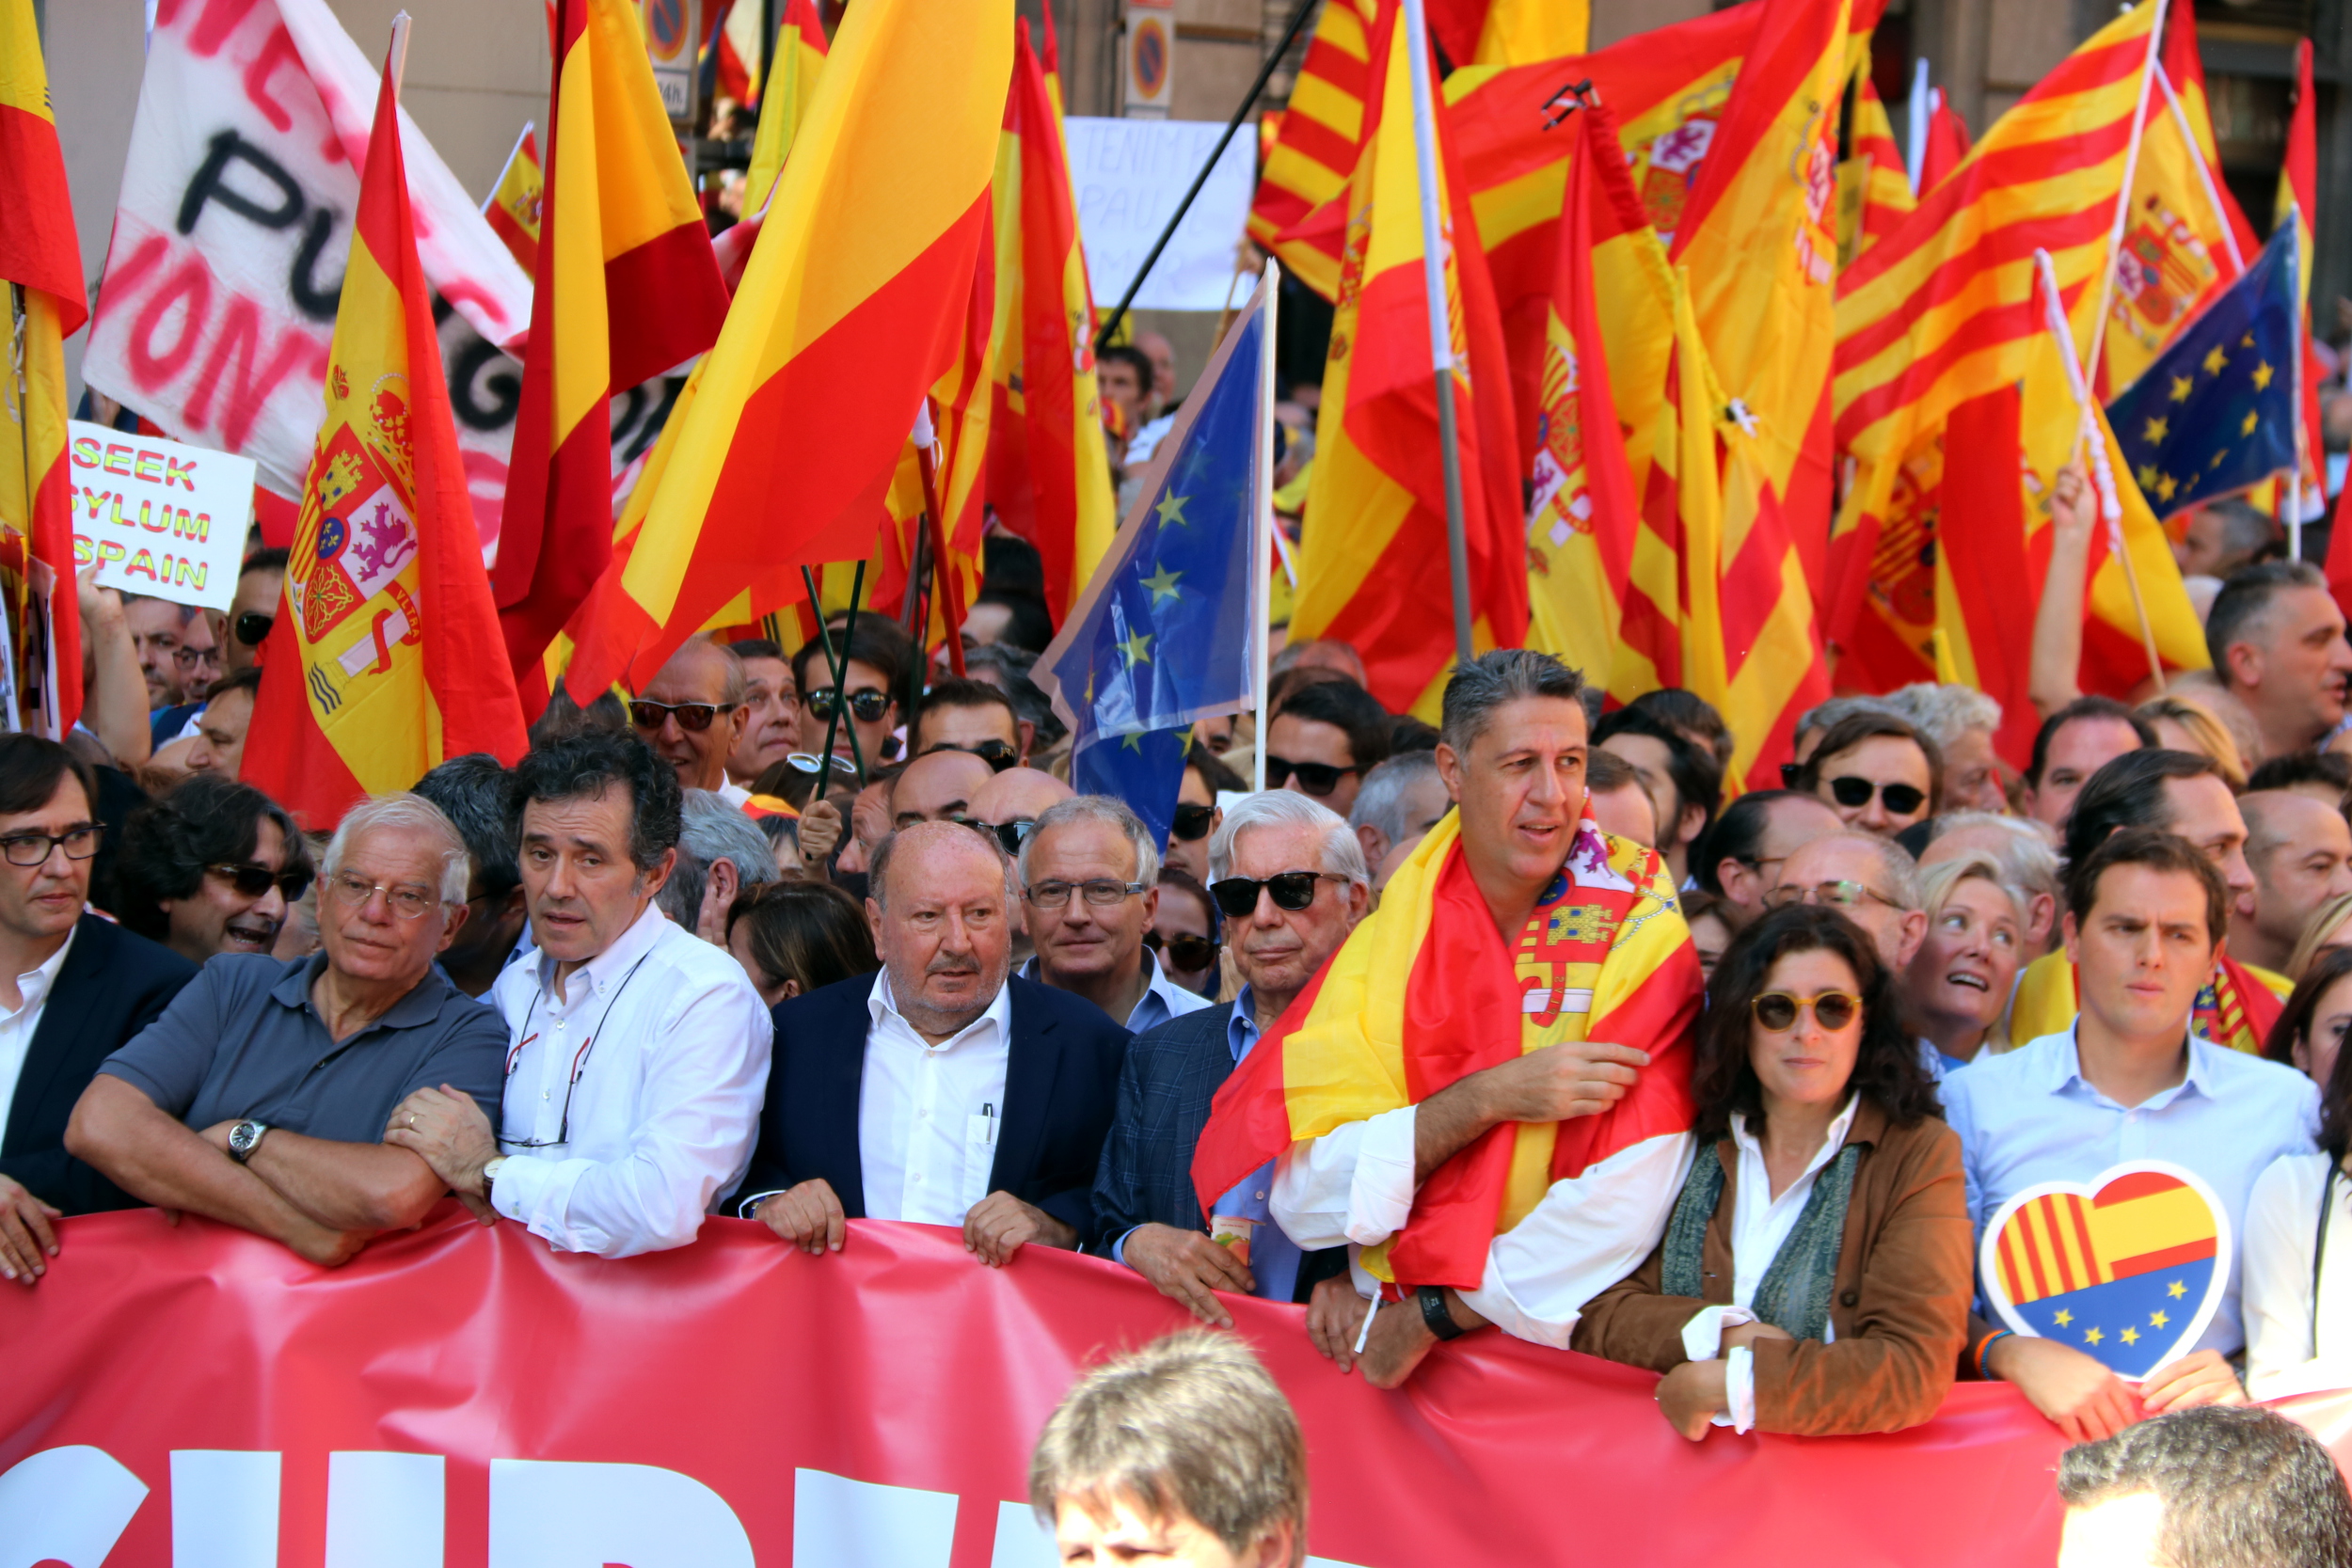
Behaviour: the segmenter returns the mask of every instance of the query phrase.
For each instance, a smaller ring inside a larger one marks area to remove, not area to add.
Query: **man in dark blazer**
[[[198,971],[187,959],[84,911],[99,840],[90,770],[61,745],[20,733],[0,736],[0,1277],[32,1284],[56,1254],[54,1216],[129,1206],[133,1201],[98,1172],[64,1150],[64,1134],[73,1106],[106,1056],[151,1023]]]
[[[1111,1133],[1104,1144],[1093,1192],[1095,1244],[1212,1324],[1231,1326],[1218,1290],[1303,1303],[1316,1281],[1345,1266],[1345,1247],[1303,1254],[1273,1223],[1265,1201],[1273,1169],[1262,1170],[1216,1203],[1221,1228],[1248,1234],[1248,1255],[1214,1241],[1192,1180],[1193,1155],[1217,1089],[1352,931],[1370,907],[1369,878],[1360,844],[1343,819],[1303,794],[1268,790],[1235,805],[1211,842],[1212,890],[1225,919],[1226,947],[1245,986],[1233,1004],[1172,1019],[1137,1037],[1127,1051]],[[1310,895],[1301,908],[1287,908],[1303,889]]]
[[[911,825],[875,848],[866,907],[884,970],[823,988],[776,1006],[773,1055],[759,1141],[736,1208],[813,1256],[841,1247],[847,1218],[869,1217],[959,1225],[976,1256],[999,1267],[1028,1243],[1073,1248],[1089,1233],[1089,1194],[1129,1036],[1089,1002],[1009,974],[1012,896],[1009,863],[993,839],[955,821]]]

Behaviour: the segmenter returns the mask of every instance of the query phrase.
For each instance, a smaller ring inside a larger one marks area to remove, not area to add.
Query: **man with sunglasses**
[[[125,824],[115,871],[115,912],[127,927],[201,965],[222,953],[270,954],[293,905],[300,901],[313,878],[310,853],[291,816],[257,789],[215,774],[199,772],[169,795],[134,811]]]
[[[107,1055],[144,1029],[196,974],[194,964],[86,911],[86,900],[101,832],[92,813],[92,770],[59,744],[23,734],[0,736],[0,1277],[32,1285],[58,1255],[56,1216],[122,1206],[130,1200],[91,1167],[68,1154],[63,1140],[72,1107]]]
[[[1246,794],[1248,785],[1199,739],[1197,735],[1188,750],[1165,858],[1167,866],[1184,872],[1204,888],[1210,878],[1209,847],[1212,835],[1222,823],[1222,813],[1217,803],[1220,794]]]
[[[997,773],[1027,763],[1035,727],[1020,719],[1009,697],[998,688],[981,680],[948,677],[932,683],[924,693],[914,733],[910,736],[911,750],[917,756],[944,749],[969,752],[983,759]]]
[[[1294,690],[1276,714],[1263,738],[1267,788],[1286,788],[1310,795],[1343,817],[1351,810],[1366,774],[1389,756],[1393,720],[1364,689],[1345,680],[1318,681]]]
[[[224,955],[208,964],[148,1029],[109,1056],[74,1107],[66,1147],[140,1201],[198,1213],[278,1240],[314,1264],[346,1262],[378,1234],[416,1227],[449,1188],[422,1158],[388,1139],[386,1125],[405,1096],[443,1084],[480,1097],[495,1094],[505,1040],[497,1014],[457,990],[434,961],[464,922],[467,855],[461,837],[435,806],[411,794],[366,799],[347,813],[325,852],[318,955],[282,962],[262,956]]]
[[[869,775],[883,760],[884,746],[900,719],[896,697],[911,650],[905,633],[887,618],[862,613],[846,638],[842,628],[832,629],[830,649],[825,637],[812,638],[794,654],[792,669],[802,705],[800,723],[805,748],[813,752],[822,747],[830,728],[837,754],[851,756],[853,743]],[[835,724],[835,681],[834,658],[843,660],[845,706]]]
[[[1231,1316],[1215,1292],[1229,1291],[1285,1302],[1302,1299],[1320,1275],[1274,1221],[1268,1204],[1273,1167],[1261,1168],[1216,1202],[1214,1222],[1192,1187],[1192,1156],[1217,1090],[1362,919],[1370,905],[1370,879],[1360,845],[1343,821],[1312,800],[1291,792],[1264,791],[1239,801],[1212,843],[1213,895],[1226,918],[1229,948],[1245,986],[1233,1004],[1172,1019],[1134,1040],[1121,1072],[1117,1112],[1092,1192],[1097,1237],[1114,1257],[1209,1323],[1231,1327]],[[1213,1240],[1212,1227],[1246,1239],[1246,1247]]]
[[[284,548],[270,548],[255,552],[243,562],[227,622],[228,635],[221,645],[223,673],[232,674],[256,666],[260,653],[280,606],[289,554]]]
[[[681,789],[711,790],[739,809],[750,798],[750,790],[728,780],[726,763],[742,737],[750,716],[747,705],[748,683],[742,664],[733,652],[701,636],[687,641],[628,705],[630,721],[637,734],[675,770]]]
[[[1043,771],[1024,767],[1000,772],[971,796],[968,820],[993,833],[1008,858],[1017,857],[1039,816],[1053,806],[1075,796],[1070,784]],[[1016,900],[1010,935],[1010,960],[1016,969],[1027,963],[1034,952],[1022,906]]]
[[[1149,830],[1123,802],[1106,796],[1082,794],[1045,810],[1018,851],[1024,916],[1036,956],[1019,972],[1025,977],[1084,997],[1132,1032],[1140,1034],[1170,1020],[1212,1006],[1208,999],[1171,982],[1144,941],[1157,915],[1159,859]]]

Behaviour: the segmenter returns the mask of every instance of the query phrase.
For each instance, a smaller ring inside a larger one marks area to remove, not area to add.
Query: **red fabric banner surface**
[[[36,1289],[0,1288],[0,1563],[195,1568],[1009,1568],[1055,1560],[1022,1503],[1031,1441],[1080,1367],[1190,1321],[1139,1280],[1109,1262],[1032,1248],[1001,1273],[983,1268],[942,1227],[854,1222],[843,1253],[812,1260],[749,1223],[713,1219],[691,1248],[618,1262],[556,1254],[515,1225],[483,1230],[453,1208],[419,1232],[381,1241],[342,1271],[319,1271],[270,1243],[193,1218],[173,1229],[152,1210],[67,1222],[56,1265]],[[2050,1472],[2063,1442],[2006,1386],[1961,1386],[1928,1427],[1871,1439],[1677,1438],[1655,1411],[1650,1375],[1487,1335],[1437,1351],[1406,1391],[1382,1394],[1335,1371],[1308,1346],[1296,1308],[1233,1300],[1232,1314],[1299,1409],[1310,1446],[1314,1560],[1375,1568],[1428,1563],[1599,1564],[2048,1563],[2059,1523]],[[2293,1411],[2344,1453],[2352,1395],[2302,1400]]]

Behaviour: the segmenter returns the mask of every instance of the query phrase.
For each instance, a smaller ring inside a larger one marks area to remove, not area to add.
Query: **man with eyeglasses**
[[[314,873],[308,849],[291,816],[256,788],[207,772],[192,777],[169,795],[143,805],[128,816],[116,863],[114,911],[126,927],[199,965],[223,953],[270,955],[292,907],[302,899]]]
[[[1233,1004],[1173,1018],[1134,1040],[1120,1075],[1118,1110],[1096,1176],[1093,1199],[1097,1243],[1204,1322],[1230,1328],[1231,1316],[1216,1291],[1299,1302],[1345,1253],[1313,1266],[1274,1220],[1268,1205],[1274,1167],[1255,1171],[1204,1212],[1190,1177],[1195,1148],[1217,1091],[1361,920],[1370,906],[1370,877],[1358,837],[1338,816],[1295,792],[1266,791],[1239,801],[1212,842],[1213,895],[1226,918],[1229,948],[1245,986]]]
[[[422,1157],[485,1224],[513,1219],[560,1250],[623,1258],[691,1243],[711,1204],[744,1174],[770,1071],[771,1027],[767,1007],[733,955],[673,922],[655,902],[676,865],[683,810],[674,768],[631,738],[594,730],[532,749],[514,768],[511,791],[521,875],[537,954],[507,967],[490,995],[504,1022],[504,1085],[496,1101],[421,1088],[398,1107],[386,1136]]]
[[[1025,918],[1035,953],[1021,975],[1085,998],[1136,1035],[1213,1004],[1169,980],[1144,940],[1157,914],[1160,860],[1149,830],[1123,802],[1104,795],[1079,795],[1041,813],[1018,852]]]
[[[1393,720],[1365,689],[1346,680],[1327,680],[1298,688],[1286,698],[1264,733],[1265,786],[1306,793],[1343,816],[1351,810],[1366,774],[1389,756]]]
[[[1766,908],[1772,909],[1801,902],[1833,906],[1865,930],[1890,973],[1900,974],[1915,957],[1926,937],[1928,922],[1913,856],[1890,839],[1843,829],[1805,843],[1785,859],[1777,884],[1763,895]]]
[[[436,807],[412,794],[390,794],[361,801],[347,814],[326,849],[319,923],[323,952],[293,961],[229,953],[209,963],[151,1026],[107,1058],[73,1110],[65,1146],[137,1199],[172,1211],[193,1212],[278,1240],[314,1264],[346,1262],[380,1232],[415,1227],[449,1188],[424,1160],[385,1137],[393,1109],[417,1089],[443,1084],[480,1097],[495,1093],[506,1040],[497,1014],[458,991],[434,961],[466,919],[467,854],[461,837]]]
[[[150,712],[150,748],[158,749],[181,737],[204,705],[203,694],[222,674],[217,611],[199,611],[184,622],[181,644],[172,656],[176,677],[171,704]]]
[[[86,898],[102,832],[93,816],[91,768],[57,743],[22,734],[0,736],[0,1277],[30,1286],[59,1255],[55,1217],[122,1206],[130,1201],[94,1169],[67,1153],[63,1138],[73,1104],[109,1053],[146,1028],[197,973],[194,964],[86,911]]]
[[[127,592],[121,595],[125,619],[145,676],[151,711],[163,709],[182,701],[185,674],[179,658],[186,639],[188,624],[199,613],[193,606]],[[192,669],[196,661],[191,656],[187,663]]]
[[[1020,719],[1008,694],[985,681],[949,677],[932,683],[924,693],[914,733],[910,737],[912,752],[918,756],[945,748],[977,755],[997,772],[1026,764],[1035,726]]]
[[[1067,783],[1041,770],[1023,767],[998,773],[970,799],[969,819],[993,832],[1008,857],[1017,857],[1038,816],[1058,802],[1072,799],[1075,793]],[[1027,963],[1034,952],[1023,907],[1016,900],[1010,942],[1010,962],[1017,968]]]
[[[681,789],[711,790],[739,809],[750,798],[750,791],[727,778],[727,760],[742,738],[750,715],[746,704],[748,685],[743,665],[732,651],[700,636],[687,641],[628,705],[630,721],[637,734],[675,770]]]

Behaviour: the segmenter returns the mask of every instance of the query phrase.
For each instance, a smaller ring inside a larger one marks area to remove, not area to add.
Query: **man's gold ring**
[[[407,1119],[407,1124],[412,1130],[417,1124],[417,1114],[411,1113]]]

